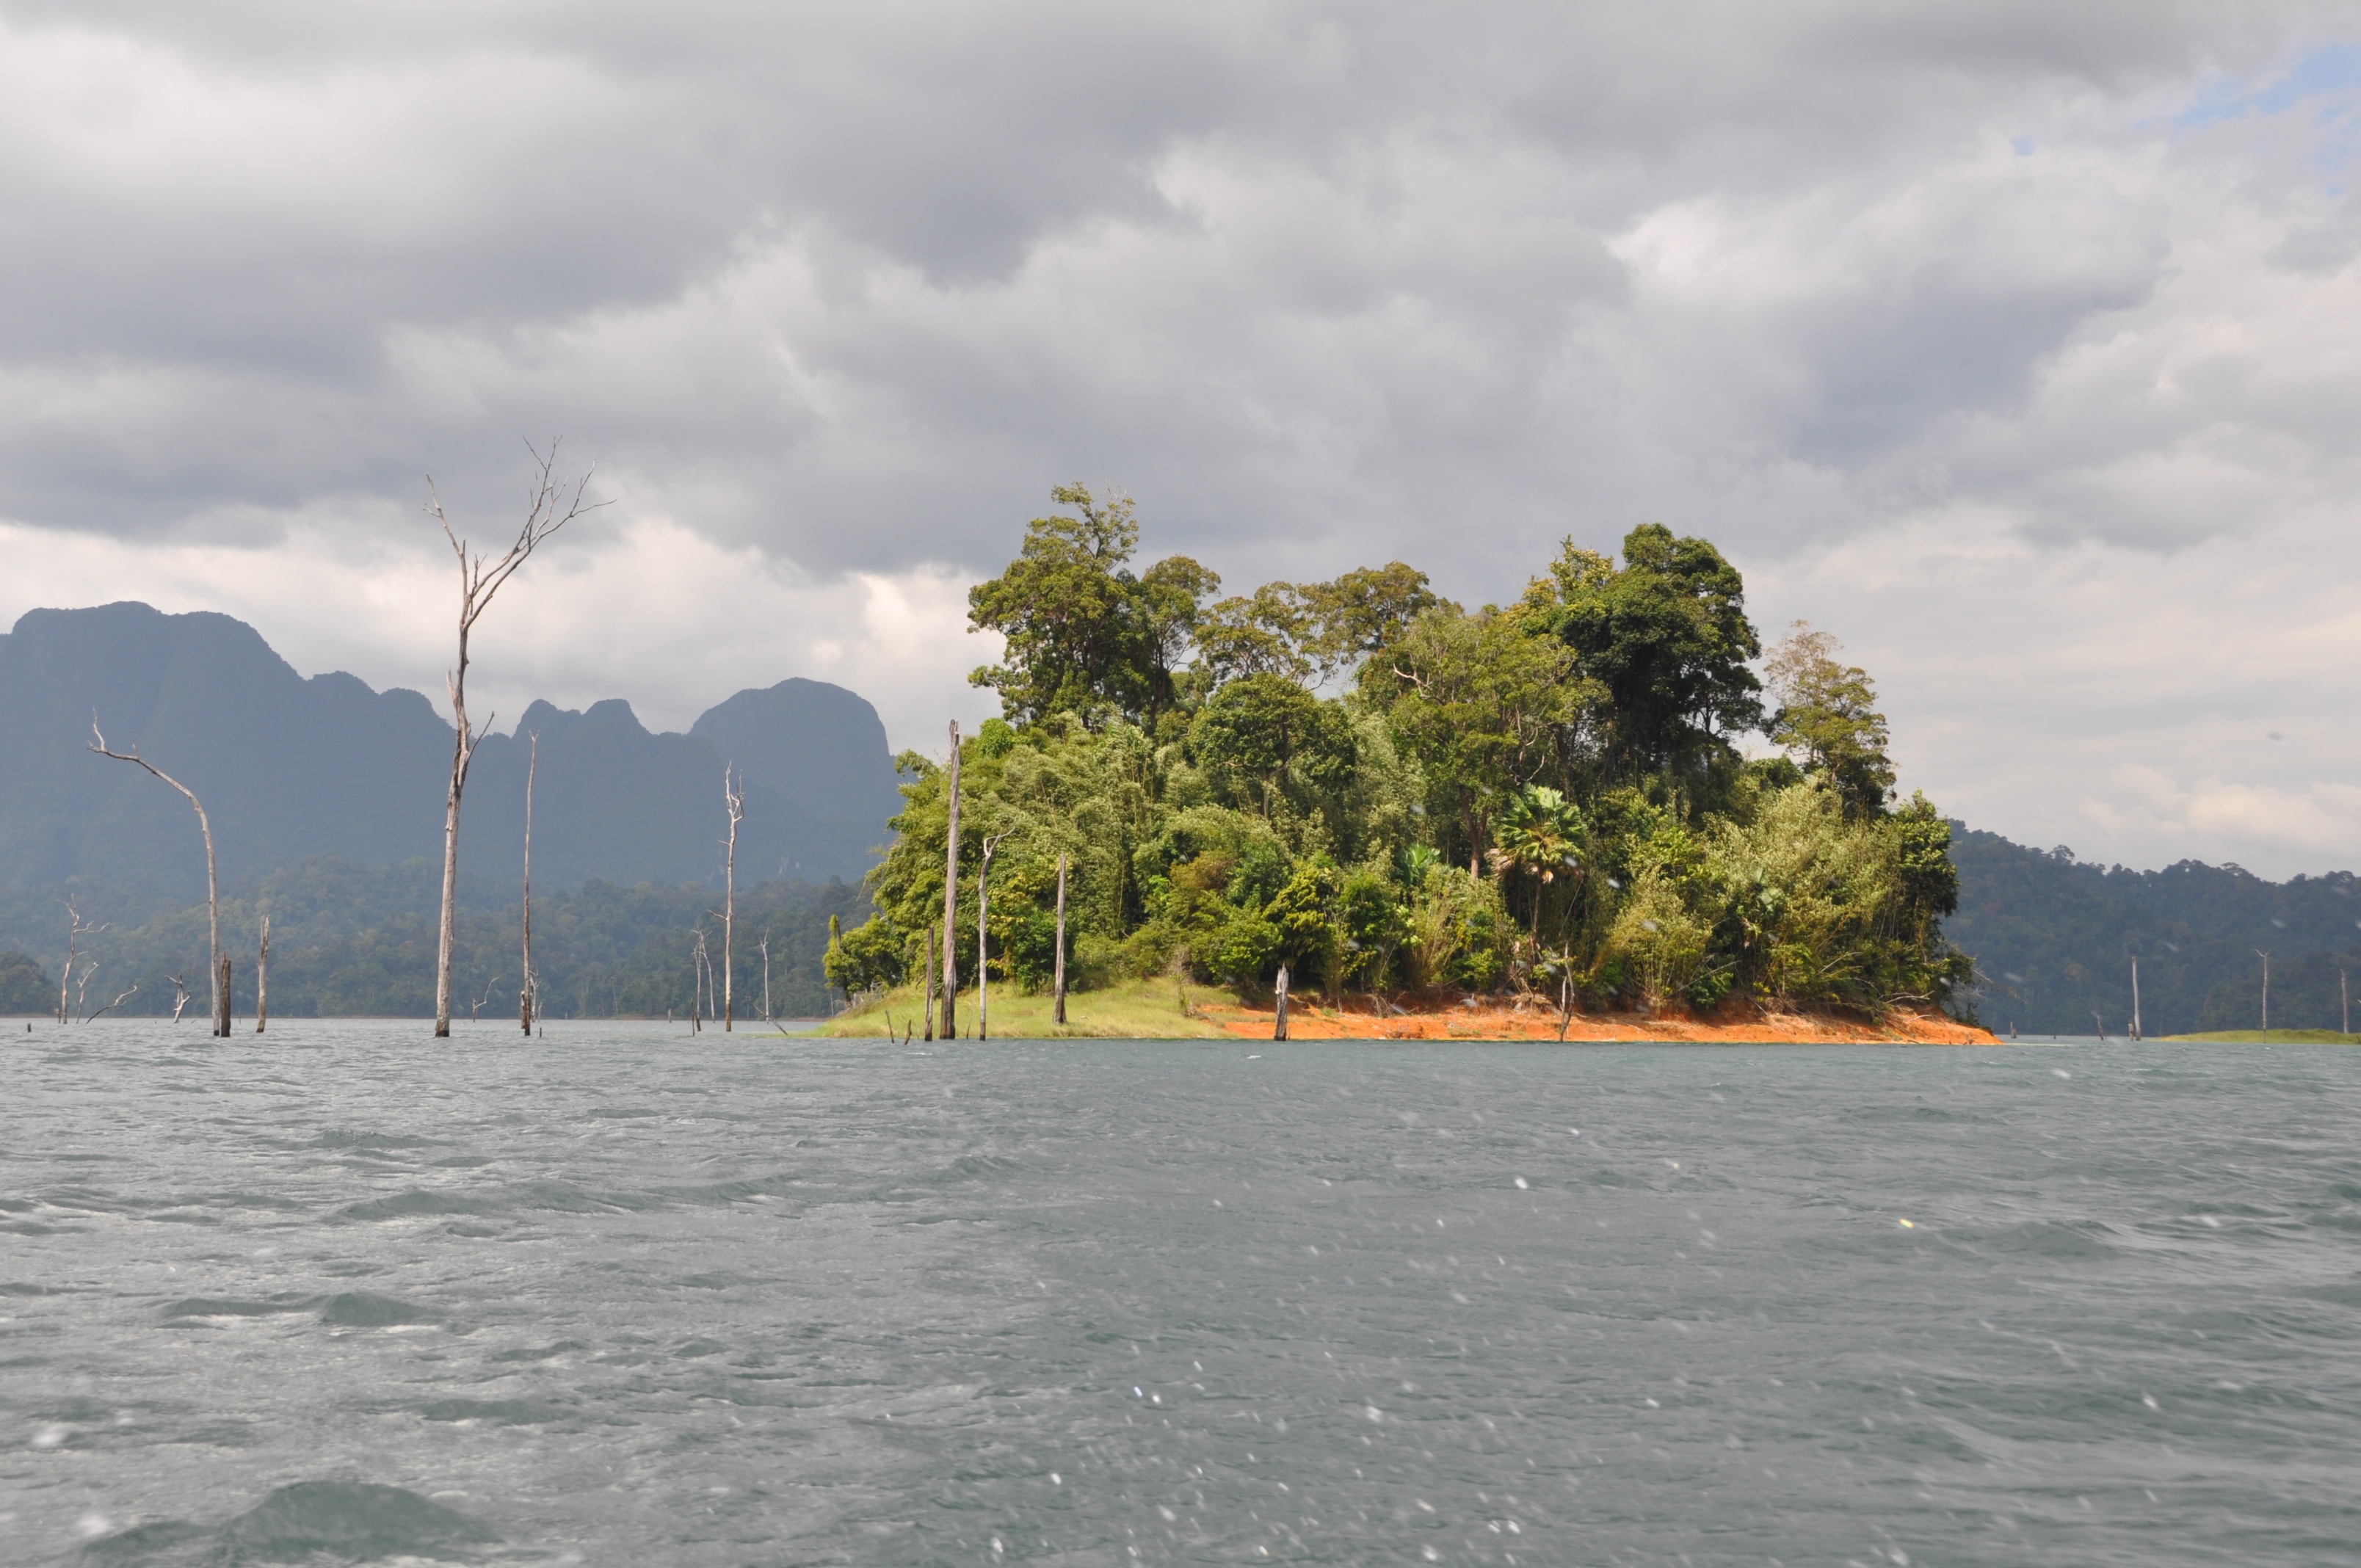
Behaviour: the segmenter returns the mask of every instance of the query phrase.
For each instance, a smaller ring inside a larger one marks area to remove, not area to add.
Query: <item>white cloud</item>
[[[2361,751],[2335,720],[2360,630],[2340,594],[2361,566],[2349,432],[2361,415],[2361,212],[2345,190],[2361,79],[2339,7],[1694,3],[1649,8],[1301,4],[768,6],[158,5],[17,5],[0,22],[0,174],[11,192],[12,290],[0,306],[0,501],[16,606],[134,597],[248,618],[300,664],[435,689],[447,583],[413,512],[428,468],[466,516],[506,517],[530,439],[565,432],[620,504],[532,570],[496,613],[479,674],[501,705],[620,695],[671,725],[740,685],[818,674],[877,699],[898,742],[983,711],[960,590],[1005,560],[1057,480],[1119,481],[1140,499],[1150,550],[1195,553],[1238,584],[1408,558],[1470,602],[1510,596],[1565,532],[1602,547],[1648,518],[1716,539],[1748,570],[1763,625],[1802,615],[1843,634],[1887,695],[1906,777],[1979,826],[2144,864],[2202,853],[2285,872],[2348,852],[2330,829]],[[2182,793],[2159,806],[2126,765]]]

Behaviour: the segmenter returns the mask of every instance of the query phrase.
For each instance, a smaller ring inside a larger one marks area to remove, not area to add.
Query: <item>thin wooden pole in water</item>
[[[957,1038],[955,1006],[957,985],[955,951],[957,887],[959,861],[960,762],[960,729],[955,720],[950,723],[950,746],[948,778],[947,862],[941,963],[940,1037],[947,1041]]]
[[[930,1043],[935,1039],[936,968],[936,935],[930,926],[927,931],[926,958],[924,970],[926,1003],[924,1038]]]
[[[531,1036],[537,1001],[532,955],[531,853],[534,786],[537,771],[537,732],[531,732],[527,786],[523,822],[522,980],[520,996],[521,1027],[526,1036]]]
[[[230,1036],[232,1007],[231,988],[233,970],[231,958],[224,954],[219,959],[215,1007],[215,1034],[219,1038]]]
[[[1061,851],[1059,863],[1053,992],[1053,1022],[1060,1027],[1066,1025],[1066,990],[1065,969],[1067,873],[1068,855]]]
[[[978,951],[977,970],[979,996],[977,1039],[988,1040],[988,934],[985,921],[988,904],[988,874],[991,859],[997,847],[1008,835],[1005,832],[997,836],[987,836],[982,839],[979,877]]]
[[[2343,1032],[2347,1035],[2351,1035],[2349,992],[2345,970],[2340,967],[2340,995],[2343,1007]]]
[[[2269,953],[2260,949],[2255,949],[2262,961],[2262,980],[2261,1001],[2262,1032],[2267,1036],[2269,1029]]]
[[[1282,964],[1277,973],[1274,1041],[1286,1041],[1289,1037],[1289,987],[1290,976],[1288,967]]]
[[[2142,1036],[2137,959],[2135,956],[2131,960],[2132,1011],[2130,1038],[2137,1042]]]
[[[269,927],[269,917],[265,914],[260,919],[258,964],[258,1010],[256,1034],[266,1033],[268,1014],[267,992]]]

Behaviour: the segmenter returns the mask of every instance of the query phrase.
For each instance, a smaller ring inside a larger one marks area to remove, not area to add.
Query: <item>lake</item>
[[[436,1043],[423,1024],[296,1020],[217,1043],[195,1025],[111,1021],[0,1039],[0,1559],[136,1564],[408,1558],[501,1563],[1004,1563],[2257,1564],[2361,1561],[2361,1050],[2279,1047],[1861,1047],[1087,1041],[895,1044],[571,1023],[530,1044],[488,1023]]]

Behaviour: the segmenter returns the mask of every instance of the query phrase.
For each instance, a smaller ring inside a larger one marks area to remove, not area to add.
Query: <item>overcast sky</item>
[[[1468,604],[1511,598],[1566,534],[1603,551],[1644,520],[1715,540],[1743,569],[1766,634],[1800,617],[1837,634],[1880,683],[1905,782],[1977,827],[2132,865],[2228,858],[2271,875],[2361,864],[2353,685],[2361,653],[2361,25],[2349,6],[2129,2],[1279,5],[1246,0],[1000,5],[0,3],[0,614],[127,598],[246,618],[297,665],[439,693],[453,602],[448,550],[420,510],[428,470],[477,538],[514,531],[529,440],[561,433],[614,505],[531,564],[478,638],[478,707],[626,696],[652,726],[680,727],[732,690],[803,674],[868,695],[898,744],[939,748],[942,722],[991,710],[963,677],[996,650],[964,631],[964,587],[1004,564],[1059,480],[1120,485],[1138,499],[1147,554],[1192,554],[1238,588],[1404,558]]]

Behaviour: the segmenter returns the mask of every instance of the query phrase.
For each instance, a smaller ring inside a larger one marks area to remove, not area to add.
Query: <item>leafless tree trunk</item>
[[[93,712],[92,751],[104,756],[135,763],[183,795],[189,800],[200,820],[207,860],[209,928],[212,956],[208,968],[216,986],[213,1008],[215,1036],[225,1037],[228,1034],[229,1000],[220,979],[225,962],[220,948],[217,878],[214,840],[206,810],[193,792],[142,758],[136,741],[127,754],[109,751]]]
[[[538,1003],[532,954],[531,850],[534,784],[537,773],[537,731],[530,735],[528,778],[524,815],[522,890],[522,938],[520,1015],[522,1031],[529,1038],[532,1034]]]
[[[1285,1041],[1289,1036],[1289,969],[1283,964],[1278,970],[1276,984],[1275,1026],[1273,1040]]]
[[[258,1008],[256,1034],[266,1033],[268,1014],[267,997],[269,919],[267,914],[260,917],[258,965]]]
[[[89,1014],[85,1021],[102,1016],[107,1012],[112,1010],[136,992],[140,988],[137,984],[118,995],[94,1014]]]
[[[725,1033],[734,1032],[734,856],[739,826],[744,817],[742,774],[733,785],[733,768],[725,764],[724,798],[729,828],[725,854],[725,904],[723,912],[724,939],[721,969],[722,1011]]]
[[[1067,876],[1068,856],[1061,851],[1059,863],[1053,991],[1053,1021],[1059,1027],[1066,1025],[1066,986],[1065,972]]]
[[[499,977],[495,975],[487,984],[482,993],[471,1003],[471,1022],[480,1021],[480,1011],[482,1006],[488,1004],[492,990],[497,984]]]
[[[184,975],[169,975],[164,978],[174,986],[176,992],[171,1022],[180,1022],[192,995],[186,984]]]
[[[763,960],[763,1011],[765,1023],[775,1026],[775,1019],[772,1009],[770,964],[768,951],[768,931],[765,926],[759,944]]]
[[[231,1033],[233,970],[231,959],[225,955],[218,959],[215,998],[214,1033],[219,1037],[227,1038]]]
[[[926,1007],[924,1038],[930,1043],[935,1037],[935,1012],[937,978],[936,962],[936,935],[930,925],[927,932],[926,953],[924,975]]]
[[[693,1034],[701,1032],[702,1017],[707,974],[710,968],[705,935],[700,926],[695,932],[696,939],[693,955],[692,998],[691,1019]]]
[[[458,562],[460,581],[456,661],[445,678],[455,722],[455,748],[446,799],[445,841],[437,962],[435,1037],[448,1037],[450,1032],[452,969],[456,933],[456,883],[462,796],[475,751],[491,720],[482,729],[472,727],[465,706],[471,632],[501,587],[539,545],[588,509],[582,499],[591,473],[586,471],[568,497],[555,472],[560,442],[554,441],[546,455],[528,445],[539,468],[517,539],[498,558],[470,550],[450,525],[430,474],[428,511],[442,527]]]
[[[95,934],[106,928],[106,923],[93,925],[83,921],[76,904],[68,900],[66,906],[69,913],[69,948],[61,975],[60,994],[58,1008],[58,1021],[61,1025],[72,1023],[73,1003],[72,978],[79,960],[79,937],[84,934]],[[86,977],[82,987],[85,993],[88,981]],[[94,972],[94,963],[90,972]]]
[[[988,905],[988,874],[991,859],[997,847],[1008,835],[1005,831],[997,836],[986,836],[982,839],[979,878],[978,954],[977,970],[979,992],[978,1025],[977,1039],[988,1041],[988,934],[985,922]]]
[[[85,969],[75,993],[74,1007],[77,1022],[87,1022],[89,1017],[87,1007],[88,987],[94,978],[100,964],[94,961]]]
[[[950,726],[950,749],[948,779],[947,865],[942,946],[940,1036],[945,1041],[957,1039],[955,1003],[957,986],[955,949],[956,933],[956,904],[959,863],[960,764],[961,760],[959,726],[953,720]]]

